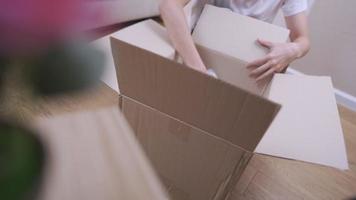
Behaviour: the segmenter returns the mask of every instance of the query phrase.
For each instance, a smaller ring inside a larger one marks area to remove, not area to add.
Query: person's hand
[[[282,72],[286,68],[287,68],[290,63],[299,57],[299,48],[297,44],[292,42],[288,43],[275,43],[259,39],[258,38],[258,43],[262,46],[269,49],[269,53],[264,57],[260,59],[253,61],[247,65],[247,68],[251,70],[250,75],[252,77],[259,81],[268,77],[274,74],[274,73],[278,73]]]

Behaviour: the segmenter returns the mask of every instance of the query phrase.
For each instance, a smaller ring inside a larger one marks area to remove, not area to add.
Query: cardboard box
[[[113,35],[111,39],[112,50],[117,71],[119,86],[122,98],[120,106],[125,116],[132,127],[153,165],[161,177],[173,199],[224,199],[234,186],[247,164],[255,148],[277,113],[281,106],[242,89],[194,70],[174,60],[174,48],[166,48],[166,31],[151,19],[134,25]],[[150,34],[157,34],[165,37],[154,37]]]
[[[255,41],[258,37],[275,42],[285,42],[290,34],[288,30],[233,13],[226,9],[217,8],[207,5],[204,10],[195,29],[193,36],[204,62],[216,71],[220,80],[215,79],[192,69],[178,62],[179,59],[174,49],[170,44],[164,28],[151,20],[141,22],[112,35],[111,43],[121,95],[121,102],[120,106],[154,166],[162,178],[173,199],[224,199],[229,193],[241,174],[253,152],[257,152],[342,168],[347,168],[347,163],[344,142],[330,79],[325,77],[296,76],[279,74],[259,86],[248,76],[248,72],[245,68],[246,63],[266,54],[266,50],[258,46]],[[281,103],[283,107],[275,121],[271,124],[279,108],[278,104],[271,102],[271,100]]]
[[[121,108],[125,116],[133,128],[139,141],[160,177],[172,199],[182,200],[199,199],[224,199],[236,183],[251,157],[252,153],[241,148],[227,141],[210,134],[209,133],[156,110],[150,107],[123,96]]]
[[[343,135],[332,85],[331,78],[323,76],[308,76],[280,74],[276,74],[271,81],[267,81],[261,85],[257,85],[254,80],[248,77],[248,71],[245,67],[247,63],[264,56],[267,51],[255,42],[258,37],[273,42],[286,42],[290,31],[283,28],[234,13],[227,9],[206,5],[193,32],[193,38],[197,45],[205,64],[215,70],[219,78],[273,101],[281,104],[282,108],[276,119],[268,130],[255,152],[286,158],[293,159],[335,167],[341,169],[348,169],[348,165]]]
[[[39,193],[36,199],[51,200],[61,200],[65,199],[70,200],[80,199],[127,200],[131,199],[140,200],[167,200],[168,196],[165,192],[157,176],[140,146],[127,122],[116,107],[111,107],[98,110],[57,115],[53,117],[40,118],[33,125],[38,131],[39,137],[44,143],[47,155],[45,170]]]

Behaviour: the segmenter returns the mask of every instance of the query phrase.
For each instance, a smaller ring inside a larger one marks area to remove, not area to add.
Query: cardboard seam
[[[236,185],[247,166],[249,162],[252,157],[253,153],[246,151],[238,162],[233,172],[230,180],[229,183],[226,188],[226,194],[224,195],[224,199],[227,200],[229,199],[231,192]]]
[[[234,90],[238,90],[243,91],[249,94],[249,95],[253,95],[259,98],[261,98],[275,104],[278,104],[276,103],[271,101],[266,98],[263,97],[263,96],[255,94],[245,89],[239,87],[223,80],[221,79],[217,79],[207,74],[192,68],[183,63],[180,63],[178,62],[163,56],[156,53],[131,44],[127,42],[114,37],[109,37],[113,40],[111,40],[111,45],[113,41],[115,43],[117,43],[114,45],[121,45],[120,43],[127,45],[145,52],[147,54],[152,54],[156,56],[164,59],[177,64],[182,66],[183,67],[189,68],[193,73],[197,73],[201,75],[203,75],[208,79],[216,81],[218,81],[220,85],[221,84],[227,85],[230,87],[234,88]],[[115,62],[115,66],[120,66],[118,65],[120,64]],[[125,92],[120,90],[121,94]],[[117,74],[119,74],[119,70],[117,70]],[[233,57],[231,57],[237,60],[239,60]],[[112,48],[112,52],[113,50],[115,48]],[[114,54],[112,55],[117,55],[115,54]]]
[[[239,148],[241,150],[246,151],[252,153],[251,151],[244,148],[235,144],[234,144],[227,140],[211,134],[208,132],[199,128],[194,125],[188,123],[178,119],[170,115],[160,111],[148,105],[142,103],[136,100],[121,94],[119,95],[122,95],[123,99],[125,98],[138,104],[141,106],[142,106],[146,107],[163,115],[179,122],[183,124],[193,128],[197,130],[202,132],[202,133],[212,137],[232,146],[235,147]]]
[[[206,51],[210,51],[220,56],[220,55],[226,57],[227,57],[233,60],[237,60],[235,61],[238,62],[245,64],[246,66],[249,62],[242,60],[228,54],[221,53],[221,52],[211,48],[205,46],[197,43],[194,44],[198,47],[197,48],[199,52],[199,48],[204,49],[206,49]],[[258,96],[264,97],[264,94],[267,89],[270,85],[272,81],[272,78],[261,90],[260,94]],[[242,88],[239,88],[245,90],[243,91],[248,91],[250,93],[249,91]],[[266,97],[265,99],[267,99]],[[219,80],[219,77],[218,78]]]
[[[143,51],[146,54],[151,54],[162,59],[164,59],[168,61],[168,62],[172,62],[182,67],[190,68],[191,72],[206,76],[206,78],[212,80],[216,81],[220,84],[223,84],[227,86],[231,87],[235,90],[237,90],[244,91],[248,97],[248,95],[268,101],[272,104],[278,105],[279,106],[280,105],[260,95],[255,94],[245,89],[236,86],[230,83],[224,81],[220,79],[217,79],[208,75],[197,70],[192,69],[188,66],[184,64],[178,63],[176,61],[172,60],[150,51],[121,40],[117,38],[113,37],[111,37],[111,44],[122,46],[120,45],[126,45],[132,47],[137,50]],[[217,136],[213,135],[202,129],[197,127],[197,126],[191,124],[183,121],[177,118],[163,112],[157,109],[152,107],[151,105],[147,105],[140,102],[139,101],[125,95],[125,91],[121,91],[123,96],[148,107],[174,119],[182,123],[190,126],[202,131],[206,134],[219,139],[235,146],[247,151],[251,152],[252,151],[246,149],[246,148],[239,146],[227,140]],[[118,48],[112,48],[112,51],[117,51],[113,50]],[[232,57],[232,59],[239,60],[233,57]],[[117,74],[119,71],[121,70],[117,70]],[[119,63],[115,63],[116,65]],[[115,58],[114,61],[116,60]]]
[[[118,105],[120,110],[122,110],[123,104],[122,106],[123,102],[122,103],[123,100],[121,94],[119,94],[119,95],[118,99],[119,97],[118,101]]]
[[[246,61],[244,61],[228,54],[224,54],[217,50],[213,49],[210,48],[198,43],[196,43],[194,44],[198,47],[198,51],[200,47],[202,49],[207,49],[207,50],[215,53],[216,54],[221,55],[225,57],[228,57],[239,62],[243,63],[247,65],[249,63]]]
[[[229,127],[229,132],[232,132],[233,131],[235,126],[240,120],[242,116],[242,114],[246,106],[249,95],[248,93],[244,98],[244,100],[243,104],[239,113],[234,121],[234,122],[230,128]]]
[[[222,200],[226,198],[227,197],[222,195],[225,195],[225,191],[228,184],[231,179],[232,174],[231,173],[227,175],[219,185],[216,190],[214,194],[213,193],[213,197],[212,200]]]
[[[232,188],[228,190],[227,189],[231,183],[231,181],[234,176],[236,170],[241,161],[244,161],[244,159],[243,159],[246,153],[251,153],[248,155],[252,155],[252,153],[244,151],[243,153],[237,161],[233,166],[233,168],[230,173],[226,175],[226,177],[222,180],[217,189],[213,195],[213,200],[222,200],[227,198],[227,195],[230,191],[231,193]],[[246,162],[246,166],[247,164],[249,162]],[[226,190],[228,191],[227,193]]]
[[[236,185],[245,168],[246,168],[249,161],[253,154],[254,153],[248,152],[244,152],[240,159],[237,162],[234,166],[234,168],[230,174],[221,182],[215,193],[213,197],[213,200],[227,200],[231,192]],[[221,189],[224,184],[223,190],[221,190]]]

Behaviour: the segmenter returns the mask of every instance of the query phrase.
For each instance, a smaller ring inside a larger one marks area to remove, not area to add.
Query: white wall
[[[340,103],[344,103],[351,108],[356,109],[356,9],[356,0],[316,0],[309,15],[311,46],[311,50],[308,55],[292,64],[291,67],[296,70],[306,74],[317,75],[327,75],[332,77],[334,87],[338,90],[337,97]],[[282,23],[282,18],[280,15],[276,20],[277,25]]]

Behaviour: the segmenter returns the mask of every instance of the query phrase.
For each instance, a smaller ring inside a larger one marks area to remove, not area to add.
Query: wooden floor
[[[346,199],[356,195],[356,113],[349,110],[343,107],[339,106],[339,111],[341,116],[341,120],[345,138],[350,169],[346,171],[342,171],[327,167],[291,160],[282,159],[263,155],[255,155],[250,162],[246,170],[242,176],[231,197],[232,200],[251,200],[274,199],[307,199],[324,200],[329,199],[331,200]]]
[[[333,199],[346,199],[352,196],[356,196],[356,113],[350,111],[342,107],[339,107],[343,129],[345,134],[350,170],[344,171],[307,163],[277,158],[263,155],[255,155],[249,164],[233,192],[230,199],[235,200],[245,199],[245,200],[280,199]],[[54,115],[58,113],[69,112],[80,110],[94,109],[111,105],[118,105],[118,95],[112,90],[103,84],[95,89],[87,92],[83,94],[70,97],[64,97],[53,100],[45,100],[40,104],[34,107],[25,105],[21,100],[18,102],[14,101],[15,106],[23,107],[21,111],[31,113],[40,113],[43,115]]]

